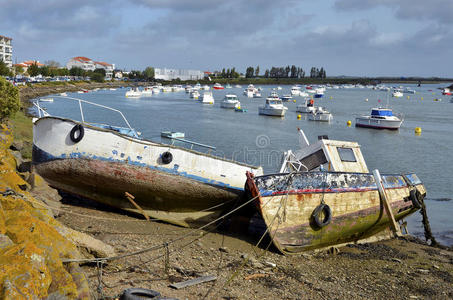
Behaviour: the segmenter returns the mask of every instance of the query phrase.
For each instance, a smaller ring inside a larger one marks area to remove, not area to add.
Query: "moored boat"
[[[285,115],[286,111],[288,108],[284,106],[281,100],[278,96],[272,95],[267,98],[266,99],[265,105],[259,107],[259,115],[276,116],[282,117]]]
[[[267,227],[270,236],[275,246],[284,254],[295,254],[303,251],[349,243],[371,238],[377,239],[388,238],[394,235],[388,229],[391,225],[393,231],[398,232],[397,222],[417,211],[421,206],[426,193],[425,187],[415,174],[399,174],[380,175],[378,171],[369,172],[358,144],[354,142],[328,140],[325,136],[310,146],[302,131],[301,149],[294,152],[290,150],[285,153],[280,173],[260,176],[247,174],[246,192],[251,199],[255,198],[256,205]],[[383,208],[388,205],[390,212]]]
[[[236,94],[227,94],[221,103],[221,107],[224,108],[233,109],[236,107],[240,106],[240,102]]]
[[[90,104],[109,109],[120,114],[127,127],[88,123],[81,112],[83,122],[52,116],[41,117],[33,123],[33,167],[53,187],[115,207],[139,213],[141,212],[125,198],[125,192],[132,194],[136,202],[148,216],[183,226],[197,226],[211,221],[218,217],[222,211],[229,209],[243,192],[246,170],[262,175],[262,168],[244,164],[185,148],[156,142],[139,138],[137,133],[119,111],[83,100],[75,99],[82,105]],[[194,145],[208,149],[216,148],[196,143]]]
[[[219,90],[220,89],[224,89],[224,88],[221,84],[217,83],[216,82],[213,86],[213,89]]]
[[[206,91],[208,92],[204,91],[199,101],[204,104],[214,104],[214,98],[211,91]]]
[[[319,106],[315,108],[315,110],[308,114],[308,120],[315,121],[326,122],[330,122],[330,121],[332,118],[332,114],[328,111],[322,107]]]
[[[312,113],[316,111],[316,107],[314,105],[314,100],[312,99],[310,99],[306,98],[304,104],[301,104],[296,107],[296,111],[298,112],[305,113]]]
[[[370,115],[357,117],[355,125],[357,127],[362,127],[378,129],[386,129],[395,130],[399,129],[403,121],[402,117],[393,115],[392,109],[388,108],[373,108]]]
[[[134,87],[132,88],[125,93],[125,97],[132,98],[137,98],[141,97],[142,93],[139,89],[138,87]]]

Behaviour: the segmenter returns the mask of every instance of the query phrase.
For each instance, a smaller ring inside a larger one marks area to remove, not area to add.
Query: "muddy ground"
[[[310,252],[294,256],[285,256],[278,253],[266,237],[257,247],[258,237],[251,235],[246,224],[234,220],[233,226],[222,226],[222,230],[214,228],[202,231],[187,229],[159,222],[152,222],[84,200],[64,197],[62,206],[63,212],[56,219],[72,228],[89,234],[114,247],[118,255],[127,255],[145,249],[141,254],[132,255],[110,261],[100,267],[93,263],[82,265],[91,286],[93,298],[115,299],[127,288],[145,288],[160,292],[163,296],[174,299],[432,299],[453,299],[453,251],[446,249],[433,248],[410,236],[402,238],[370,244],[351,245],[340,248],[338,254],[328,251]],[[216,280],[178,289],[169,286],[174,283],[201,277],[207,275],[214,275]]]

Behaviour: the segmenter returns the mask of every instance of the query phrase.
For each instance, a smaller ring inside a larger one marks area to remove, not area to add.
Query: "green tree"
[[[34,63],[30,66],[28,67],[27,71],[29,75],[33,77],[39,75],[40,73],[40,69],[37,64],[36,62]]]
[[[7,118],[15,114],[20,108],[20,104],[19,91],[17,87],[15,87],[3,77],[0,77],[0,121],[3,122]]]
[[[72,76],[83,76],[85,75],[85,71],[82,68],[78,67],[73,67],[69,70],[69,74]]]
[[[90,77],[91,81],[100,82],[104,82],[104,75],[102,73],[98,72],[93,72]]]
[[[148,80],[153,80],[155,76],[155,71],[153,67],[147,67],[143,72],[143,76],[146,80],[150,81]]]
[[[255,70],[255,77],[258,77],[259,75],[260,69],[258,65]]]
[[[94,73],[98,73],[103,75],[105,78],[106,72],[106,70],[102,68],[96,68],[94,71]]]
[[[253,67],[249,67],[246,69],[246,73],[245,77],[248,78],[253,78],[254,74],[254,69]]]
[[[11,74],[11,72],[9,68],[4,61],[0,59],[0,76],[10,76]]]
[[[23,67],[18,65],[19,66],[14,66],[14,71],[16,75],[19,74],[23,74],[24,72],[24,71]]]
[[[43,66],[39,68],[39,73],[43,76],[45,77],[50,76],[50,70],[48,66]]]

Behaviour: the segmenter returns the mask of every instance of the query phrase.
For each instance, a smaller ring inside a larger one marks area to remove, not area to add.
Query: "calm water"
[[[122,111],[133,127],[142,133],[143,138],[169,143],[166,139],[161,139],[160,134],[162,130],[180,131],[186,133],[186,139],[217,147],[215,154],[256,165],[262,165],[266,172],[276,172],[279,168],[281,151],[298,148],[298,139],[297,128],[302,128],[310,142],[315,142],[318,135],[328,135],[330,139],[357,141],[362,147],[363,154],[370,170],[379,169],[381,173],[396,173],[415,172],[424,183],[427,190],[426,204],[432,228],[437,238],[445,244],[453,245],[453,203],[452,199],[453,157],[452,153],[453,145],[453,105],[450,101],[451,96],[442,96],[438,87],[444,87],[450,84],[417,86],[406,85],[418,92],[414,94],[404,94],[403,98],[389,98],[389,106],[393,108],[394,113],[403,113],[404,121],[399,131],[377,130],[354,127],[355,117],[364,114],[369,114],[371,108],[387,102],[387,92],[365,89],[327,89],[324,98],[315,100],[315,105],[326,107],[333,115],[333,121],[328,124],[310,121],[302,113],[302,120],[297,120],[296,105],[303,103],[302,97],[294,97],[298,103],[287,102],[288,111],[285,119],[258,115],[258,107],[264,103],[264,98],[258,99],[246,98],[242,92],[246,87],[212,91],[216,101],[214,105],[202,105],[184,92],[161,93],[148,98],[133,99],[124,97],[126,89],[119,89],[115,91],[105,90],[83,94],[69,93],[68,95],[111,107]],[[50,114],[80,120],[78,104],[54,97],[54,103],[42,103]],[[85,121],[106,123],[124,126],[116,114],[93,107],[84,105]],[[248,113],[241,113],[226,109],[220,108],[220,103],[226,93],[233,93],[239,96],[242,107],[247,109]],[[422,237],[423,231],[420,214],[416,213],[408,219],[410,233]],[[263,86],[262,94],[265,98],[275,86]],[[289,94],[291,86],[283,86],[278,95]],[[421,127],[422,133],[418,137],[414,133],[415,127]],[[432,101],[435,98],[443,98],[441,102]],[[351,128],[346,125],[348,120],[352,121]]]

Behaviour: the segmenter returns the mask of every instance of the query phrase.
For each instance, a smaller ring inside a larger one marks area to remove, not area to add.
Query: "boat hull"
[[[317,114],[313,113],[308,115],[308,119],[312,121],[328,122],[332,119],[332,115],[330,113],[326,114]]]
[[[139,212],[125,197],[125,192],[132,194],[136,202],[149,216],[172,223],[184,226],[197,226],[213,220],[224,210],[228,209],[242,193],[247,171],[262,174],[262,169],[253,167],[190,150],[169,145],[131,138],[111,130],[102,129],[84,124],[84,135],[80,142],[74,143],[70,137],[70,132],[77,123],[71,120],[49,117],[38,119],[34,124],[33,164],[36,171],[53,187],[122,209]],[[163,153],[171,153],[171,160],[164,160]]]
[[[256,203],[267,226],[274,244],[282,253],[293,254],[308,250],[359,241],[377,234],[389,227],[390,223],[388,216],[384,210],[374,178],[372,174],[363,173],[317,172],[302,172],[298,173],[269,175],[256,177],[248,175],[246,187],[248,194],[252,197],[258,197]],[[411,214],[417,210],[409,196],[411,189],[416,189],[423,198],[426,194],[426,190],[415,174],[405,175],[381,175],[391,209],[397,221]],[[323,202],[331,208],[331,222],[321,228],[315,224],[312,215],[314,211]]]
[[[271,108],[259,107],[259,113],[260,115],[275,116],[281,117],[285,116],[286,110],[286,109],[275,108]]]
[[[372,128],[377,129],[381,129],[398,130],[402,124],[402,120],[392,120],[378,119],[367,117],[360,117],[356,118],[356,127]]]
[[[241,104],[238,102],[221,102],[221,108],[233,109],[237,108],[235,107]]]

